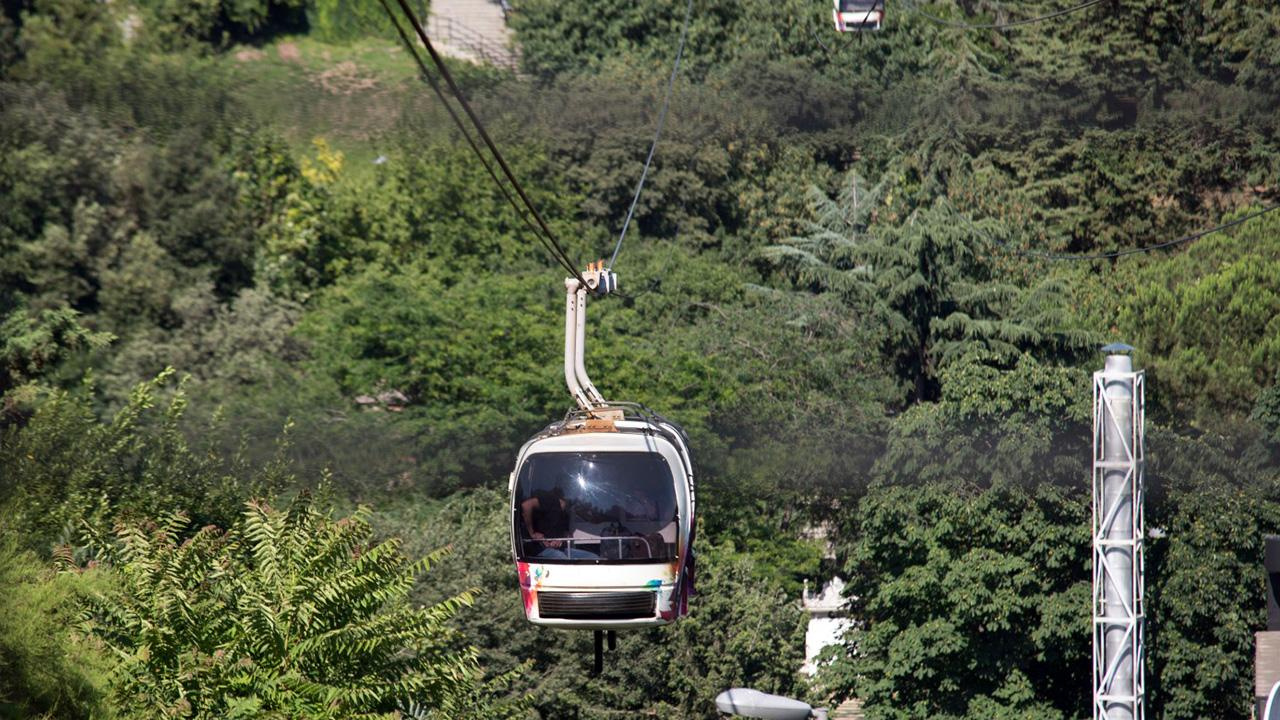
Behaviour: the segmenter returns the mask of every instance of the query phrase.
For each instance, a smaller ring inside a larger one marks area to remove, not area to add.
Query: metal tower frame
[[[1107,357],[1104,371],[1094,373],[1093,492],[1093,606],[1093,720],[1145,720],[1144,635],[1144,561],[1143,557],[1145,470],[1144,439],[1144,371],[1133,372],[1130,356],[1114,354]]]

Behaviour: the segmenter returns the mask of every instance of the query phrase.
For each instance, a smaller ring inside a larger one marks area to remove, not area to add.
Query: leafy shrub
[[[46,310],[37,315],[24,309],[19,309],[7,315],[0,314],[0,428],[20,419],[28,412],[38,393],[38,381],[68,357],[78,351],[107,346],[111,338],[110,334],[93,332],[82,326],[75,311],[65,308],[56,310]]]
[[[1280,442],[1280,384],[1274,384],[1259,393],[1255,401],[1253,410],[1250,417],[1270,438],[1274,442]]]
[[[0,529],[0,585],[0,717],[29,717],[42,714],[58,718],[107,717],[111,710],[106,701],[108,674],[112,664],[98,645],[69,630],[74,624],[77,608],[75,600],[79,594],[93,589],[104,590],[107,580],[101,572],[56,573],[33,554],[18,548],[7,528]]]
[[[850,549],[850,590],[856,615],[864,624],[849,635],[853,650],[833,665],[828,683],[851,685],[867,703],[869,718],[1036,718],[1044,720],[1076,716],[1084,707],[1077,688],[1088,685],[1088,542],[1086,498],[1046,482],[1030,489],[1013,485],[984,489],[960,481],[873,488],[859,508],[860,537]]]
[[[1153,428],[1148,434],[1148,480],[1147,525],[1160,530],[1147,547],[1148,707],[1152,716],[1173,720],[1208,718],[1249,718],[1253,710],[1255,633],[1266,629],[1265,535],[1280,525],[1280,498],[1272,455],[1258,451],[1253,429],[1218,423],[1218,433],[1192,438]]]
[[[92,390],[51,392],[24,426],[7,428],[0,437],[0,504],[11,527],[29,548],[46,550],[86,518],[107,519],[119,514],[151,515],[181,507],[201,521],[227,524],[234,519],[237,504],[253,494],[277,491],[293,481],[282,453],[287,449],[287,439],[278,444],[276,458],[255,466],[236,452],[225,456],[216,450],[218,437],[226,431],[225,424],[215,422],[193,446],[182,426],[188,400],[170,368],[150,383],[136,385],[127,402],[107,423],[97,419]]]
[[[326,42],[343,42],[372,35],[380,37],[394,36],[394,29],[380,4],[355,0],[308,0],[306,14],[311,35]],[[410,4],[420,19],[425,22],[429,12],[429,4],[424,0],[413,0]],[[391,2],[393,9],[396,3]]]
[[[1271,216],[1254,220],[1228,233],[1206,239],[1166,263],[1148,265],[1137,270],[1133,290],[1119,312],[1119,323],[1149,355],[1149,368],[1160,389],[1170,396],[1164,403],[1181,414],[1203,420],[1218,414],[1245,415],[1261,390],[1273,381],[1280,366],[1280,262],[1276,258],[1280,221]]]
[[[304,494],[281,511],[259,501],[247,503],[241,519],[226,532],[207,525],[185,539],[190,520],[183,513],[167,513],[155,523],[119,524],[112,539],[98,538],[94,546],[121,578],[119,591],[94,593],[87,602],[86,629],[123,659],[113,696],[125,712],[174,717],[238,717],[337,718],[385,716],[412,706],[429,717],[459,717],[474,708],[480,672],[473,649],[453,650],[454,634],[446,622],[472,599],[466,591],[428,607],[414,607],[405,600],[419,576],[448,551],[440,550],[414,563],[404,556],[396,539],[373,543],[368,507],[338,521]]]

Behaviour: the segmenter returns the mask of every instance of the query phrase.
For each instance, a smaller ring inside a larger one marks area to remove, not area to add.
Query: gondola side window
[[[675,559],[678,533],[678,509],[673,478],[666,458],[655,452],[610,452],[606,453],[538,453],[528,456],[518,476],[514,508],[519,558],[526,560],[590,563],[623,562],[667,562]]]

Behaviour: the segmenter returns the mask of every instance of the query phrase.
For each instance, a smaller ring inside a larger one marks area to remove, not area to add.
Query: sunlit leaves
[[[467,591],[422,609],[405,602],[409,591],[442,551],[414,563],[400,553],[398,540],[374,541],[367,507],[339,520],[303,496],[281,510],[256,501],[247,504],[241,520],[225,532],[209,525],[190,534],[186,515],[171,512],[156,523],[118,525],[113,540],[99,540],[99,556],[121,576],[121,589],[89,596],[84,625],[122,660],[114,696],[126,711],[160,710],[166,715],[212,718],[246,712],[296,718],[380,716],[411,706],[429,708],[428,717],[455,717],[476,709],[467,705],[481,676],[472,649],[452,650],[453,633],[445,623],[473,599]]]

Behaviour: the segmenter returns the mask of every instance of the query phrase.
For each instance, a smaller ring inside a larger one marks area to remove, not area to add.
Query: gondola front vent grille
[[[544,618],[618,620],[654,617],[656,594],[650,591],[624,592],[545,592],[538,592],[539,615]]]

